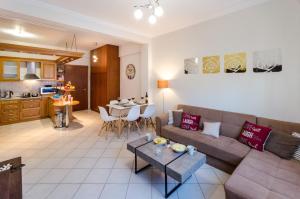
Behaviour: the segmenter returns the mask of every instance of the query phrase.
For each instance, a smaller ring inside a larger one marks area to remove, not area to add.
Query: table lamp
[[[167,80],[158,80],[157,83],[157,88],[163,89],[163,114],[165,112],[164,105],[164,101],[165,95],[164,90],[165,88],[169,88],[169,81]]]

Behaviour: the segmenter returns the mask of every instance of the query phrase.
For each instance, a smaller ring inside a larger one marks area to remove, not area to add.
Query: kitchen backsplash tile
[[[19,96],[23,94],[21,93],[35,91],[39,91],[39,88],[44,86],[45,85],[51,85],[56,86],[57,82],[55,81],[48,81],[30,80],[24,80],[26,81],[10,82],[0,82],[0,89],[1,91],[6,90],[11,90],[13,91],[15,96]]]

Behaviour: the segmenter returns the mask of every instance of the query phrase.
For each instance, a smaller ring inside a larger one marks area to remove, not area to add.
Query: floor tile
[[[163,184],[152,184],[151,187],[152,193],[151,191],[152,199],[165,199],[164,194],[165,196],[165,185]],[[175,191],[175,192],[171,194],[168,198],[169,199],[178,199],[177,191]],[[176,185],[172,186],[172,185],[169,187],[170,189],[174,187]]]
[[[107,182],[110,183],[128,183],[130,179],[131,174],[131,170],[127,169],[113,169],[112,168],[111,173],[109,177]]]
[[[120,149],[106,149],[102,155],[102,157],[114,157],[114,158],[118,157],[119,153],[120,153]]]
[[[68,169],[52,169],[54,170],[50,170],[39,182],[40,183],[60,183],[69,171]]]
[[[65,177],[62,182],[65,183],[79,183],[83,182],[89,173],[90,170],[88,169],[72,169]]]
[[[127,192],[126,199],[142,199],[140,198],[147,199],[151,199],[151,185],[145,184],[129,184]]]
[[[62,159],[58,158],[47,158],[45,159],[38,164],[37,163],[36,168],[54,168],[60,163]]]
[[[74,199],[97,199],[99,198],[104,187],[104,184],[82,184],[76,193],[74,197]]]
[[[75,158],[73,157],[78,158],[84,157],[87,152],[88,152],[88,149],[75,149],[69,153],[67,157],[71,158]]]
[[[226,198],[224,188],[224,186],[220,185],[204,184],[200,184],[200,186],[205,197],[205,199],[224,199]]]
[[[85,180],[85,183],[106,183],[109,176],[110,176],[111,170],[109,169],[92,169],[89,174]]]
[[[201,183],[208,184],[221,184],[221,183],[217,176],[212,169],[198,169],[196,173],[195,174],[196,177],[198,182],[201,184]]]
[[[215,168],[213,168],[213,170],[221,182],[222,184],[226,184],[225,183],[228,179],[230,177],[229,173],[228,175],[227,173]]]
[[[75,168],[93,168],[96,163],[97,159],[98,158],[83,158],[79,160],[74,167]]]
[[[49,169],[31,169],[25,176],[24,174],[23,183],[36,183],[49,172]]]
[[[178,198],[181,199],[205,199],[201,189],[199,185],[197,184],[184,184],[180,187],[179,187],[177,192],[178,194]]]
[[[115,163],[114,168],[125,168],[129,169],[133,168],[134,159],[132,158],[128,158],[129,157],[125,158],[118,158]]]
[[[95,165],[95,168],[113,168],[114,164],[115,164],[116,160],[115,158],[99,158]]]
[[[130,179],[130,183],[138,184],[142,183],[151,184],[151,177],[152,169],[149,169],[145,170],[137,174],[136,175],[134,171],[132,171],[132,174]]]
[[[127,190],[128,186],[128,184],[106,184],[104,188],[100,197],[100,199],[125,199],[126,197]]]
[[[55,184],[35,184],[37,185],[33,185],[33,187],[25,194],[24,195],[24,199],[43,199],[47,197],[51,192],[52,191],[54,190],[57,185]]]
[[[74,166],[78,163],[76,162],[79,162],[80,158],[66,158],[62,160],[56,167],[57,168],[66,168],[70,169],[75,167]]]
[[[103,154],[104,150],[105,149],[101,149],[93,148],[91,149],[86,153],[84,157],[91,158],[98,158]]]
[[[47,198],[48,199],[69,199],[73,198],[73,197],[77,191],[80,185],[78,184],[59,184],[56,188]]]

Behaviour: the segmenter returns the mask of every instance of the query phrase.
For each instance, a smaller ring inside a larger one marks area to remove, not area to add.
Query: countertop
[[[36,99],[40,99],[44,96],[33,97],[30,97],[24,98],[20,96],[15,96],[11,98],[0,98],[0,101],[17,100],[27,100]]]

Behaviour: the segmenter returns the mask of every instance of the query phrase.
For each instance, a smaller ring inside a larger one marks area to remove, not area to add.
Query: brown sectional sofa
[[[229,199],[252,199],[295,198],[300,198],[300,163],[295,160],[285,160],[267,151],[262,152],[252,149],[236,140],[245,121],[247,121],[261,125],[270,127],[274,130],[289,133],[296,132],[300,132],[300,124],[279,121],[261,118],[251,115],[236,113],[204,108],[185,105],[178,105],[177,109],[183,109],[183,111],[203,116],[201,121],[216,121],[221,122],[220,137],[216,138],[195,132],[187,131],[171,125],[167,125],[168,121],[168,114],[156,118],[156,134],[187,145],[190,144],[196,146],[199,151],[207,154],[207,163],[224,171],[232,174],[225,184],[226,197]]]

